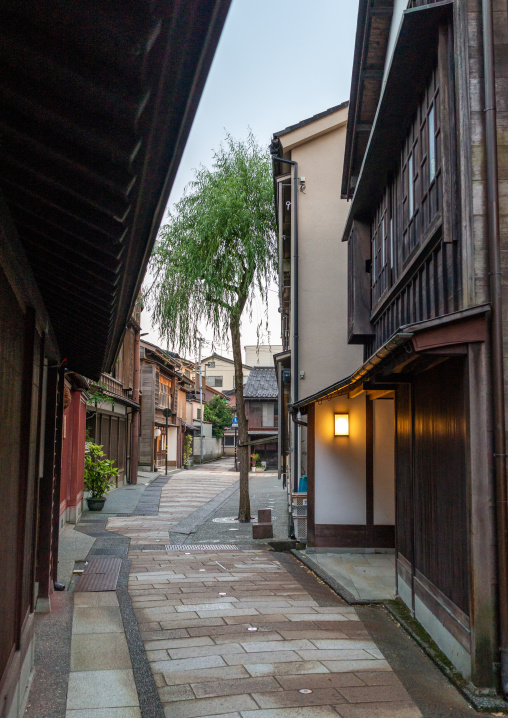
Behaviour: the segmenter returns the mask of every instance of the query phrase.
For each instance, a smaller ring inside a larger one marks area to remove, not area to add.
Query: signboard
[[[237,428],[238,426],[238,417],[236,416],[235,415],[232,419],[232,426],[233,428]]]

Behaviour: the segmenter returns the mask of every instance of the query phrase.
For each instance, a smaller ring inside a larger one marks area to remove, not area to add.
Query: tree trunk
[[[243,391],[243,368],[241,352],[240,324],[241,312],[234,312],[230,321],[230,325],[235,373],[235,384],[236,406],[238,421],[238,439],[239,449],[237,449],[240,468],[240,493],[238,519],[242,522],[249,522],[251,518],[249,490],[249,466],[250,460],[248,443],[248,434]]]

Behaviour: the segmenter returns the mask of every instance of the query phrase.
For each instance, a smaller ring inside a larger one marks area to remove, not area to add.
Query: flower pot
[[[93,498],[89,497],[86,499],[88,507],[88,510],[93,511],[100,511],[103,509],[106,499],[105,497],[97,498]]]

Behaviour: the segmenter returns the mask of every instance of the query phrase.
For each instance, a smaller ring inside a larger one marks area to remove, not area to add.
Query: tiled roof
[[[253,367],[248,378],[244,388],[244,398],[261,398],[270,399],[277,398],[278,394],[278,389],[275,370],[273,367]]]

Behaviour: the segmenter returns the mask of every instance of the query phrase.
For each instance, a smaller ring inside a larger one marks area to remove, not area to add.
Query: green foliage
[[[219,438],[223,437],[225,428],[231,426],[233,413],[229,407],[226,399],[217,395],[204,407],[204,420],[212,423],[212,430],[215,436]]]
[[[245,141],[238,141],[227,135],[225,142],[214,155],[212,168],[201,167],[195,171],[195,178],[171,213],[167,224],[162,227],[151,259],[150,270],[154,280],[146,295],[152,312],[152,319],[168,342],[182,350],[195,351],[198,326],[204,322],[213,330],[215,340],[222,342],[227,340],[232,318],[239,318],[245,306],[250,311],[255,292],[266,301],[269,283],[275,278],[276,243],[272,171],[270,154],[258,145],[250,132]]]
[[[112,489],[116,485],[112,478],[118,476],[118,469],[113,466],[114,461],[102,458],[106,455],[102,450],[103,446],[91,442],[87,444],[85,456],[85,470],[84,474],[86,487],[91,493],[91,498],[101,498]]]
[[[106,387],[102,382],[98,382],[91,385],[87,391],[88,397],[87,402],[88,406],[94,406],[99,403],[106,403],[115,404],[114,398],[105,393]]]
[[[191,435],[187,434],[184,439],[183,456],[184,464],[187,464],[190,460],[192,456],[193,438]]]

